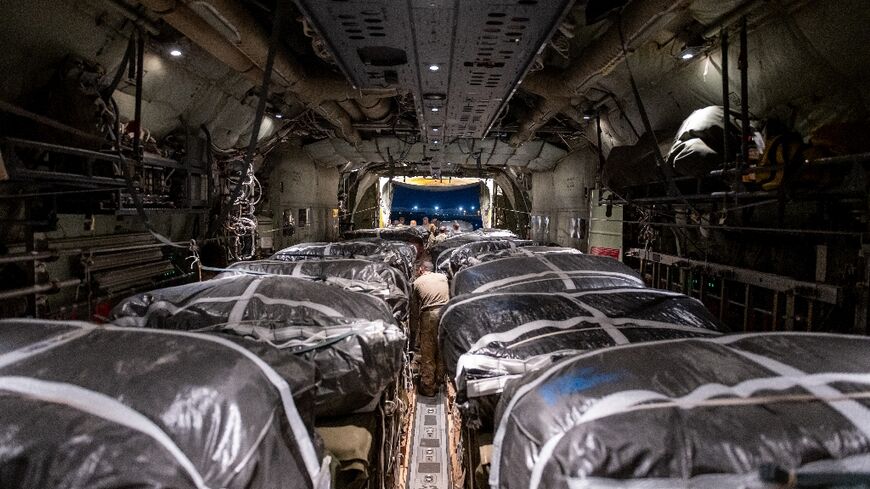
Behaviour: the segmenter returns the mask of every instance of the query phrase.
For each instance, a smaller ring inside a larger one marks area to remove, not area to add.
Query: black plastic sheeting
[[[644,287],[643,281],[635,271],[613,258],[573,253],[549,253],[510,257],[486,262],[463,270],[456,274],[452,282],[452,296],[478,292],[532,292],[584,290],[617,287]]]
[[[619,288],[568,293],[486,293],[454,297],[442,310],[439,332],[440,351],[446,373],[454,379],[461,399],[496,395],[508,378],[545,367],[563,357],[585,351],[623,344],[689,337],[718,336],[725,328],[697,300],[681,294],[661,290],[640,288]],[[493,398],[468,404],[480,419],[487,420],[492,414]]]
[[[397,269],[384,263],[358,259],[342,259],[337,258],[328,260],[313,260],[290,262],[275,260],[264,260],[236,262],[228,267],[229,271],[219,274],[217,278],[243,274],[269,274],[293,276],[322,282],[356,292],[361,292],[381,298],[391,307],[394,317],[400,321],[407,321],[409,302],[409,285],[407,277]]]
[[[226,488],[231,489],[273,489],[279,487],[326,487],[330,478],[310,423],[299,417],[313,408],[314,366],[300,358],[287,362],[279,376],[246,350],[220,336],[100,326],[86,323],[37,320],[2,320],[0,328],[0,488],[118,489],[123,488],[180,489]]]
[[[357,258],[383,262],[402,270],[407,276],[411,276],[413,265],[417,257],[418,249],[412,244],[407,242],[386,240],[377,238],[365,238],[332,243],[322,242],[302,243],[280,250],[271,257],[272,260],[289,261],[309,260],[313,257],[334,257]]]
[[[433,264],[439,262],[443,253],[454,249],[465,244],[483,240],[506,239],[518,239],[512,232],[506,230],[490,228],[469,232],[463,232],[453,235],[442,241],[436,243],[429,247],[429,251]]]
[[[437,270],[450,276],[462,269],[479,263],[476,259],[478,255],[494,252],[500,250],[514,249],[525,246],[532,245],[533,241],[515,239],[497,238],[490,239],[488,238],[463,244],[454,248],[449,248],[440,254],[439,258],[435,266]]]
[[[558,254],[583,254],[582,252],[574,248],[555,246],[541,246],[536,245],[532,246],[527,246],[497,250],[490,252],[477,254],[474,259],[475,265],[495,260],[517,256],[528,256]]]
[[[394,226],[383,228],[359,229],[351,230],[343,232],[343,237],[347,239],[370,238],[380,238],[390,240],[404,241],[420,243],[424,242],[428,238],[429,232],[427,228],[421,225],[415,226]]]
[[[243,345],[250,348],[278,371],[286,361],[294,362],[297,355],[315,363],[320,379],[317,391],[316,412],[318,416],[338,416],[372,409],[383,391],[399,375],[406,337],[395,321],[387,305],[376,297],[298,278],[275,275],[240,275],[152,291],[125,299],[113,309],[110,319],[118,325],[229,334],[248,339]]]
[[[870,462],[870,401],[866,396],[870,379],[870,337],[798,333],[760,333],[705,340],[693,339],[612,348],[572,357],[511,384],[500,402],[490,482],[493,487],[522,489],[577,487],[640,488],[667,487],[696,488],[768,488],[786,485],[765,485],[759,479],[759,467],[766,463],[798,471],[797,487],[811,487],[801,483],[801,473],[866,473]],[[847,487],[828,480],[822,487]],[[866,474],[862,483],[848,487],[866,487]]]

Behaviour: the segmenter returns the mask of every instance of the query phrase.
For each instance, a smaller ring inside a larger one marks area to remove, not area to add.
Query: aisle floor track
[[[451,489],[448,468],[450,460],[448,455],[447,418],[444,394],[442,390],[435,397],[417,396],[414,423],[414,435],[410,461],[409,482],[407,488],[412,489]]]

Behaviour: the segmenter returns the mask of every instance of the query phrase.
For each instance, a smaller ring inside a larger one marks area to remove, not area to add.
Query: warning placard
[[[590,254],[602,256],[606,256],[614,258],[619,260],[620,254],[620,249],[616,248],[602,247],[596,247],[594,246],[590,248]]]

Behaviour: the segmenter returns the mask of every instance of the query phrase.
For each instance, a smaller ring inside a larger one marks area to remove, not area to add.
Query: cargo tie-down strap
[[[156,334],[180,336],[216,343],[243,356],[255,365],[278,391],[289,426],[299,448],[305,468],[315,489],[326,489],[330,486],[329,459],[319,462],[314,446],[307,429],[294,403],[289,385],[282,377],[258,357],[244,348],[224,338],[181,331],[121,327],[89,324],[85,322],[65,321],[64,325],[74,326],[81,329],[66,332],[0,355],[0,368],[4,368],[85,337],[95,330],[134,332],[140,334]],[[172,440],[167,433],[145,416],[115,399],[104,394],[69,383],[51,382],[32,377],[12,376],[0,376],[0,390],[18,394],[46,402],[61,404],[138,431],[150,437],[166,449],[185,471],[198,489],[209,489],[197,468]],[[15,319],[16,323],[31,323],[41,325],[45,321],[33,319]]]
[[[258,278],[251,281],[241,295],[210,297],[203,297],[195,299],[180,307],[166,300],[159,300],[149,304],[147,312],[141,316],[124,316],[116,319],[115,323],[124,326],[130,325],[143,327],[147,326],[152,315],[163,312],[174,315],[201,304],[227,303],[234,303],[233,307],[225,324],[231,327],[241,323],[249,303],[255,299],[266,305],[283,305],[289,307],[301,307],[315,310],[329,317],[336,318],[343,318],[342,314],[329,306],[311,301],[303,301],[270,297],[263,294],[257,293],[257,289],[264,279]]]
[[[472,293],[481,293],[513,285],[540,282],[556,279],[560,279],[563,283],[566,290],[573,290],[577,289],[575,279],[598,278],[616,278],[628,281],[643,286],[643,282],[639,279],[630,275],[616,272],[596,271],[587,271],[583,270],[575,271],[564,271],[557,268],[552,271],[537,272],[496,280],[485,284],[473,290]],[[535,257],[540,259],[543,257],[537,256]]]
[[[777,375],[745,380],[730,386],[717,383],[701,384],[683,396],[673,397],[651,390],[630,390],[613,393],[593,401],[582,410],[582,414],[565,420],[549,439],[539,441],[540,447],[532,460],[529,489],[538,489],[547,466],[559,442],[571,429],[586,423],[630,412],[664,409],[690,410],[699,407],[747,405],[767,405],[781,402],[812,401],[824,403],[841,415],[870,440],[870,409],[856,401],[860,399],[870,399],[870,372],[853,373],[835,372],[808,373],[778,360],[730,345],[745,338],[776,335],[801,335],[801,333],[761,333],[752,335],[735,335],[709,339],[679,339],[656,342],[656,346],[670,343],[702,341],[727,346],[729,352],[740,356]],[[711,474],[689,479],[664,478],[625,480],[596,477],[586,478],[569,478],[569,487],[642,488],[662,487],[687,488],[716,487],[744,487],[745,482],[759,483],[758,473],[746,474]],[[522,399],[570,364],[595,355],[606,354],[622,349],[650,347],[650,344],[629,344],[591,351],[565,359],[554,364],[532,381],[520,387],[509,400],[498,424],[494,440],[494,451],[489,482],[494,489],[500,486],[503,444],[512,413]],[[863,454],[836,460],[825,460],[802,466],[803,471],[850,467],[866,471],[870,466],[870,454]],[[863,386],[867,388],[843,392],[830,384],[845,383]],[[769,392],[784,391],[795,387],[803,388],[808,394],[773,394]],[[827,335],[818,333],[812,336],[822,337]]]
[[[290,349],[295,353],[303,353],[317,349],[324,348],[344,339],[354,336],[364,336],[374,340],[379,340],[385,338],[397,339],[400,331],[395,325],[389,325],[379,320],[372,321],[360,319],[333,326],[288,326],[277,328],[260,325],[261,320],[238,321],[232,324],[228,323],[218,324],[196,330],[193,332],[209,332],[230,331],[238,335],[250,338],[256,341],[268,344],[276,349]]]

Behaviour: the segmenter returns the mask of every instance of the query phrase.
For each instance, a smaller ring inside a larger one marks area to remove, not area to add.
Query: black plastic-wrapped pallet
[[[401,270],[409,277],[412,272],[413,264],[416,259],[418,251],[416,246],[408,242],[387,240],[376,238],[357,239],[332,243],[322,242],[302,243],[291,246],[277,252],[269,259],[284,261],[292,261],[309,260],[313,258],[337,257],[367,259],[365,260],[384,262]]]
[[[503,239],[510,240],[520,239],[515,234],[509,231],[495,228],[488,228],[469,232],[463,232],[452,234],[448,237],[435,243],[429,247],[429,252],[433,263],[437,263],[442,259],[442,255],[445,251],[452,250],[462,245],[478,241]]]
[[[439,332],[440,351],[446,373],[454,378],[461,397],[470,399],[497,395],[507,381],[527,372],[543,368],[564,357],[584,351],[624,344],[688,337],[707,337],[720,335],[725,329],[697,300],[678,293],[646,288],[617,288],[567,293],[510,293],[500,292],[455,296],[442,310]],[[493,397],[482,401],[474,401],[468,406],[478,410],[481,420],[488,420],[492,413]]]
[[[383,228],[360,229],[350,230],[343,233],[344,239],[373,238],[380,238],[390,240],[404,241],[421,243],[428,238],[429,232],[423,225],[416,226],[399,226]]]
[[[499,250],[514,249],[533,244],[533,241],[515,239],[501,238],[487,238],[462,244],[454,248],[449,248],[440,254],[435,266],[437,270],[450,276],[467,267],[472,266],[478,263],[476,259],[477,255],[487,254]]]
[[[766,464],[797,472],[797,487],[807,487],[800,480],[827,473],[826,487],[866,487],[867,475],[870,458],[870,337],[803,333],[760,333],[705,339],[688,339],[615,347],[574,356],[511,383],[500,401],[490,482],[492,487],[511,489],[598,487],[635,489],[659,487],[702,488],[766,488],[787,486],[766,483],[760,479],[760,468]],[[833,482],[838,473],[843,484]]]
[[[612,258],[574,253],[550,253],[527,256],[516,256],[485,262],[463,270],[456,274],[451,285],[451,295],[456,296],[466,294],[498,291],[507,292],[535,292],[584,290],[617,287],[645,287],[644,283],[638,274],[626,265]]]
[[[320,380],[317,391],[316,412],[318,416],[337,416],[373,409],[382,392],[396,379],[401,369],[402,354],[406,338],[386,304],[375,297],[304,279],[277,275],[239,275],[147,292],[125,299],[113,309],[110,319],[119,325],[237,335],[279,373],[286,362],[295,362],[297,356],[307,359],[316,365]]]
[[[555,246],[542,246],[534,245],[512,248],[508,248],[485,253],[481,253],[475,256],[475,265],[503,258],[518,256],[528,256],[558,254],[583,254],[582,252],[574,248]]]
[[[151,488],[156,489],[272,489],[278,487],[329,487],[328,463],[304,414],[312,411],[315,367],[301,358],[285,364],[280,375],[251,352],[223,336],[94,325],[90,323],[11,319],[0,323],[0,487],[91,489]]]
[[[382,299],[392,308],[394,317],[401,321],[407,320],[408,314],[409,283],[405,274],[385,263],[359,259],[347,259],[335,258],[328,260],[310,260],[291,262],[275,260],[264,260],[236,262],[229,266],[227,271],[220,274],[215,278],[222,278],[233,275],[248,274],[264,274],[285,275],[319,281],[353,291],[373,295]]]

